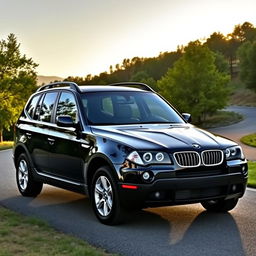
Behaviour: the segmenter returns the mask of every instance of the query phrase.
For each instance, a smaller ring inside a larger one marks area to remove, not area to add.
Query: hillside
[[[56,81],[63,81],[63,78],[55,76],[44,76],[41,75],[37,76],[37,85],[38,85],[41,86],[39,85],[50,83]]]

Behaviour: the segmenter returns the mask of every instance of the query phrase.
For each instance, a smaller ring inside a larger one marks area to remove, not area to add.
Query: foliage
[[[227,103],[228,90],[226,86],[229,80],[229,76],[225,73],[218,70],[215,64],[216,56],[206,45],[202,45],[199,41],[189,43],[189,44],[185,49],[184,55],[175,63],[173,67],[168,70],[167,74],[158,81],[158,86],[160,89],[160,93],[175,105],[181,112],[190,112],[196,121],[200,121],[204,120],[207,114],[213,113],[219,109],[222,109]]]
[[[252,24],[248,22],[245,22],[241,25],[236,25],[233,31],[232,36],[234,38],[240,41],[241,42],[249,41],[253,41],[256,40],[256,28],[254,28],[253,24]]]
[[[78,84],[86,84],[90,85],[105,84],[109,84],[122,81],[129,81],[146,82],[150,84],[155,89],[156,83],[155,81],[160,79],[175,62],[176,60],[180,58],[182,54],[181,50],[177,50],[176,52],[168,52],[160,53],[158,57],[148,58],[143,58],[135,57],[131,59],[124,59],[122,64],[117,64],[114,66],[111,65],[109,69],[109,73],[103,71],[100,75],[93,76],[90,74],[83,78],[79,77],[69,77],[64,80],[67,81],[72,81]]]
[[[37,66],[31,58],[27,58],[25,55],[21,55],[19,48],[20,47],[14,34],[10,34],[7,39],[0,41],[0,103],[1,101],[0,110],[0,141],[2,141],[2,132],[4,128],[9,129],[11,125],[15,122],[25,103],[30,94],[35,90],[36,86],[36,74],[35,69]]]
[[[12,148],[13,144],[13,141],[3,141],[5,142],[0,142],[0,151],[3,150]]]
[[[242,81],[246,84],[248,88],[250,88],[256,92],[256,71],[255,73],[256,67],[256,41],[252,42],[248,41],[243,44],[242,44],[238,50],[238,54],[240,62],[240,77]]]
[[[64,80],[73,81],[79,84],[97,85],[98,84],[109,84],[122,81],[142,81],[150,83],[155,90],[158,90],[156,81],[158,81],[166,73],[169,68],[173,67],[174,64],[184,53],[185,46],[178,46],[177,50],[172,52],[164,52],[159,54],[159,56],[150,58],[136,57],[130,58],[125,58],[122,62],[115,65],[110,65],[109,70],[101,73],[98,75],[93,76],[89,74],[85,77],[69,77]],[[235,25],[233,32],[227,35],[224,35],[219,32],[212,33],[209,38],[206,39],[204,43],[207,47],[215,53],[215,64],[220,72],[229,72],[232,78],[236,78],[239,71],[237,56],[237,50],[242,43],[255,40],[256,36],[256,28],[250,22],[245,22],[242,24]],[[141,74],[147,75],[142,79],[134,79],[137,77],[141,78]]]
[[[148,72],[143,71],[139,71],[130,78],[130,81],[139,82],[144,83],[148,85],[152,88],[157,91],[157,85],[155,80],[146,73]]]
[[[241,142],[247,145],[254,147],[256,147],[256,133],[252,134],[250,134],[242,137],[240,140]]]

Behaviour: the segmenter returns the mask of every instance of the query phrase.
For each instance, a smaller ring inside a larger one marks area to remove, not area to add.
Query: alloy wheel
[[[113,192],[112,187],[110,182],[106,176],[99,176],[95,184],[94,192],[95,204],[97,210],[100,215],[106,217],[109,215],[112,209],[113,205]]]
[[[23,158],[19,163],[18,170],[18,181],[19,185],[22,190],[26,190],[28,183],[28,167],[26,162]]]

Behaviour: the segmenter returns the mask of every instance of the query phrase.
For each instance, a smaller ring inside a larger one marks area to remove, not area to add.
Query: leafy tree
[[[254,28],[253,24],[252,24],[248,22],[245,22],[241,25],[236,25],[231,35],[232,35],[232,37],[240,41],[240,42],[251,41],[255,40],[256,38],[256,28]]]
[[[243,82],[248,86],[246,87],[253,89],[256,93],[256,71],[255,73],[256,67],[256,41],[252,42],[248,41],[243,44],[242,44],[238,50],[238,54],[240,62],[240,77]]]
[[[214,62],[218,71],[224,73],[229,73],[229,65],[225,57],[222,53],[216,52],[214,53],[215,61],[216,62]]]
[[[158,81],[158,85],[161,94],[176,106],[181,112],[190,112],[196,121],[202,121],[207,114],[211,114],[225,106],[227,102],[228,92],[226,85],[229,80],[229,76],[224,72],[220,72],[215,65],[216,56],[206,45],[202,45],[199,41],[189,43],[185,49],[185,53],[163,77]]]
[[[135,82],[139,82],[144,83],[150,86],[156,91],[157,91],[157,84],[155,80],[146,73],[148,72],[143,71],[139,71],[139,72],[135,74],[131,77],[130,81]]]
[[[219,52],[223,54],[225,56],[227,56],[228,42],[223,34],[215,32],[208,38],[207,39],[205,44],[209,47],[208,48],[211,50],[215,52]]]
[[[0,43],[0,108],[0,143],[3,139],[3,131],[4,127],[7,131],[16,120],[24,105],[27,99],[30,95],[36,88],[36,81],[37,77],[36,74],[35,69],[38,65],[34,63],[32,59],[28,58],[24,55],[21,55],[19,48],[20,46],[14,34],[10,34],[7,38],[7,40],[1,40]]]

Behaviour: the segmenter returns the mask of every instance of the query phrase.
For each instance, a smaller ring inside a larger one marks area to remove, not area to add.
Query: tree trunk
[[[3,129],[0,129],[0,143],[3,142]]]

